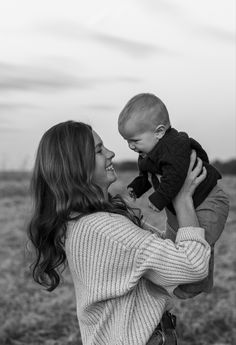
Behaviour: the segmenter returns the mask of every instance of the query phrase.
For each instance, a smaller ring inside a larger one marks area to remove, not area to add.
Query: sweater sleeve
[[[71,268],[79,281],[86,287],[87,295],[89,303],[123,295],[135,287],[143,276],[149,279],[156,284],[166,287],[199,280],[207,275],[208,265],[208,259],[210,251],[208,243],[204,239],[204,230],[196,228],[188,229],[180,229],[178,233],[176,243],[169,240],[163,240],[156,235],[133,224],[130,220],[123,216],[115,214],[110,214],[103,212],[84,217],[76,222],[67,241],[67,254]],[[148,276],[151,272],[151,278]]]
[[[210,254],[210,247],[204,238],[204,229],[192,227],[178,229],[175,243],[168,239],[164,240],[157,238],[151,238],[147,241],[140,255],[140,269],[145,271],[144,276],[156,284],[165,287],[175,286],[184,282],[188,283],[200,280],[206,277],[208,273],[208,269]]]

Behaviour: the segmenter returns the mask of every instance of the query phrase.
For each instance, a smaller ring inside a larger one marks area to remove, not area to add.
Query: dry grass
[[[48,293],[44,291],[32,281],[28,269],[29,260],[25,252],[26,238],[25,232],[26,223],[30,213],[30,204],[28,196],[28,177],[17,178],[0,176],[0,230],[1,234],[0,257],[1,266],[0,287],[0,345],[77,345],[81,344],[76,315],[73,287],[69,272],[64,273],[64,283],[54,293]],[[236,344],[236,297],[235,293],[236,271],[235,245],[236,241],[236,177],[225,177],[223,183],[225,188],[230,196],[231,204],[230,213],[225,231],[216,247],[215,264],[215,286],[212,293],[208,295],[203,294],[193,299],[185,301],[177,301],[175,311],[178,316],[178,332],[181,345],[231,345]],[[164,213],[157,217],[147,206],[146,198],[144,197],[134,205],[142,208],[148,221],[164,230],[165,217]],[[133,177],[131,172],[120,173],[120,178],[113,187],[113,192],[121,191],[124,196],[126,192],[126,184]]]

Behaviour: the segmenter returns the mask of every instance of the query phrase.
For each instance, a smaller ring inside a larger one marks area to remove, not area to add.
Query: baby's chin
[[[141,152],[138,152],[141,157],[144,158],[148,155],[147,154],[143,152],[139,151]]]

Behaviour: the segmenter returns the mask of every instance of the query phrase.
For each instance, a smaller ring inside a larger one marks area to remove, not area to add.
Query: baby
[[[171,126],[168,112],[163,102],[153,94],[143,93],[135,96],[127,103],[119,116],[118,123],[119,132],[128,143],[130,149],[131,149],[139,154],[138,164],[139,170],[139,176],[134,179],[128,186],[129,195],[133,198],[138,198],[152,187],[154,188],[154,192],[149,196],[149,205],[156,211],[166,210],[167,220],[166,238],[175,240],[176,232],[178,228],[178,224],[172,202],[173,198],[177,195],[186,177],[190,161],[190,155],[192,150],[196,151],[198,157],[203,161],[203,165],[207,171],[207,176],[203,182],[198,186],[193,196],[193,200],[200,226],[204,228],[206,232],[206,239],[211,246],[212,250],[208,277],[202,281],[196,283],[181,285],[174,290],[174,294],[180,298],[185,298],[192,297],[202,292],[207,292],[211,291],[213,284],[213,277],[214,245],[223,231],[228,214],[229,204],[227,196],[217,183],[221,176],[219,172],[210,164],[207,154],[198,142],[190,137],[184,132],[179,132]]]

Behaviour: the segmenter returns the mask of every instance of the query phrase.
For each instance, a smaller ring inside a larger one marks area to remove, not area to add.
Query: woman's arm
[[[186,179],[181,189],[178,194],[173,201],[173,204],[176,211],[177,221],[178,219],[179,228],[184,227],[199,227],[199,223],[194,208],[193,203],[192,196],[197,186],[205,179],[206,175],[206,171],[205,167],[202,167],[202,161],[196,157],[196,152],[192,151],[190,159],[190,163]],[[160,231],[149,224],[144,224],[144,228],[154,233],[160,233]],[[197,158],[197,163],[194,169],[193,168]],[[159,237],[165,238],[164,233]],[[171,217],[176,217],[169,212]]]
[[[200,276],[205,277],[207,274],[209,255],[209,247],[204,238],[204,229],[200,228],[193,204],[192,196],[197,186],[203,181],[206,176],[206,169],[202,167],[202,161],[198,159],[196,166],[193,170],[196,159],[196,154],[194,150],[191,155],[189,170],[183,186],[173,202],[176,211],[179,228],[176,238],[175,244],[169,240],[165,240],[158,252],[158,247],[154,240],[147,247],[145,251],[149,257],[147,261],[150,266],[144,276],[156,284],[164,286],[177,285],[180,280],[184,280],[188,282],[199,280]]]

